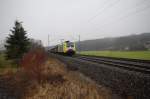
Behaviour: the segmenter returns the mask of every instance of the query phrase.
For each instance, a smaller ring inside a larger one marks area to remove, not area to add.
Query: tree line
[[[122,51],[126,50],[131,51],[146,50],[150,50],[150,33],[144,33],[136,35],[122,36],[122,37],[106,38],[101,39],[89,40],[81,41],[79,45],[78,41],[76,44],[77,44],[77,50],[85,51],[96,50],[94,51],[99,50],[118,50]]]

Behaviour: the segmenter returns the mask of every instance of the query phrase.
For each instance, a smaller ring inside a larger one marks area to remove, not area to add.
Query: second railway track
[[[98,57],[83,55],[77,55],[73,57],[75,58],[87,61],[94,62],[100,64],[104,64],[109,66],[116,67],[124,69],[131,71],[134,71],[143,73],[150,74],[150,63],[147,61],[143,62],[145,61],[138,60],[140,61],[136,60],[137,61],[133,60],[133,62],[131,58],[131,60],[127,59],[129,60],[125,59],[118,59],[114,58],[102,57]]]

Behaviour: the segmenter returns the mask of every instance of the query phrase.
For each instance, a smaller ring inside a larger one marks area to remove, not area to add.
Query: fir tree
[[[30,43],[28,37],[25,35],[27,34],[23,27],[22,26],[21,22],[15,21],[15,28],[14,26],[12,30],[9,30],[13,33],[8,35],[10,36],[7,37],[5,48],[6,48],[6,58],[15,61],[13,62],[17,62],[22,58],[23,54],[29,50]]]

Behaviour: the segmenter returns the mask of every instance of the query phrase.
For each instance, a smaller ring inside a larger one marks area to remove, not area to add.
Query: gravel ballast
[[[131,97],[134,99],[150,99],[150,75],[148,74],[143,74],[139,72],[131,71],[126,70],[115,67],[111,67],[103,64],[99,64],[82,60],[77,59],[75,58],[63,56],[57,55],[52,55],[57,58],[66,64],[67,64],[68,69],[72,70],[76,70],[82,73],[86,76],[87,76],[98,83],[98,84],[103,85],[112,89],[114,93],[120,94],[121,95],[125,97]]]

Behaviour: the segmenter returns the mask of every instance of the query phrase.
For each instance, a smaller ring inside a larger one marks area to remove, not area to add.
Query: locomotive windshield
[[[67,47],[74,47],[74,43],[72,42],[67,42]]]

